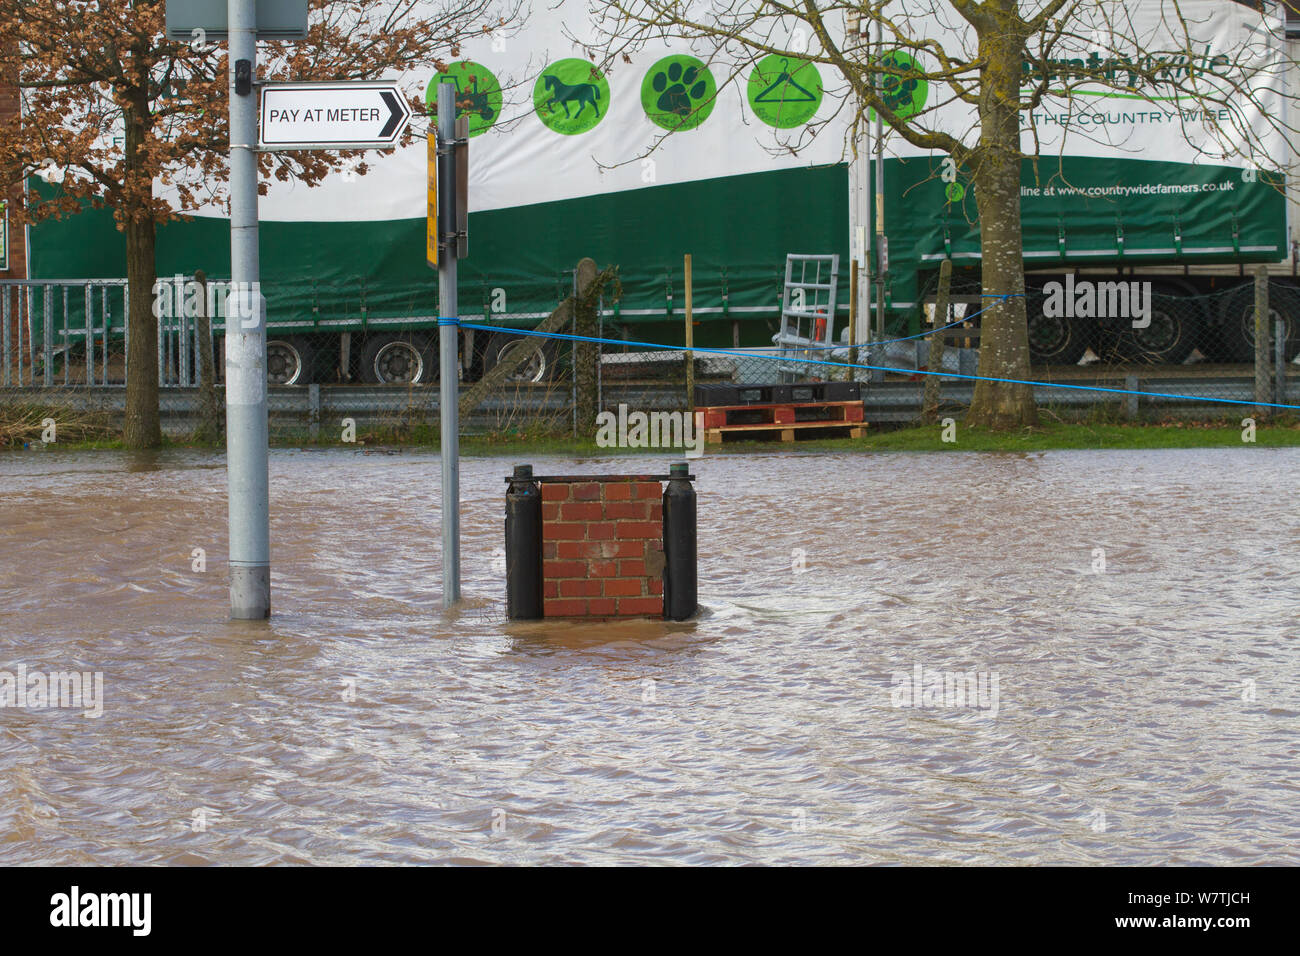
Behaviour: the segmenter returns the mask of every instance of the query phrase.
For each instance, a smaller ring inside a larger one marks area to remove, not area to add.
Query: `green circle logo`
[[[952,182],[946,186],[945,194],[949,202],[959,202],[964,198],[966,191],[964,185],[958,182]]]
[[[457,117],[469,116],[469,137],[475,137],[489,129],[500,116],[503,104],[502,88],[496,76],[482,64],[466,60],[449,65],[446,71],[433,75],[426,89],[426,103],[431,115],[436,114],[437,88],[440,83],[452,84],[456,88]]]
[[[704,63],[693,56],[679,54],[666,57],[655,63],[645,75],[641,88],[641,103],[648,118],[659,127],[670,131],[691,130],[699,127],[710,115],[716,102],[717,86],[712,73]]]
[[[533,94],[534,105],[539,119],[551,130],[566,135],[576,135],[591,131],[603,118],[609,103],[609,84],[595,64],[583,59],[569,58],[551,63],[537,79]]]
[[[823,89],[820,75],[815,64],[771,53],[757,63],[748,80],[747,99],[756,116],[764,123],[777,128],[787,129],[801,125],[812,119],[822,101]]]
[[[894,51],[885,55],[880,62],[884,68],[900,72],[882,75],[881,94],[887,108],[901,118],[906,119],[918,113],[923,109],[928,98],[928,81],[921,75],[922,71],[916,59],[904,51]],[[875,118],[875,110],[870,110],[871,118]]]

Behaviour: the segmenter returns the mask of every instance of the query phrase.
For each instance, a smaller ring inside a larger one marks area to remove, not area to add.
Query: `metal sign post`
[[[306,37],[308,0],[166,0],[168,37],[200,41],[229,37],[231,285],[226,314],[226,389],[230,594],[232,618],[254,620],[270,617],[268,422],[265,301],[260,292],[257,150],[394,148],[412,114],[398,85],[387,81],[256,84],[256,46],[258,39],[298,39]],[[455,316],[455,278],[453,258],[450,289],[451,316]],[[455,597],[459,596],[458,554],[454,556]],[[454,328],[451,385],[455,389]],[[455,438],[455,402],[451,402],[453,443]]]
[[[442,512],[443,606],[448,609],[460,600],[459,502],[458,335],[457,257],[464,255],[467,212],[462,186],[465,181],[468,127],[466,119],[456,120],[455,89],[449,84],[439,84],[437,96],[438,123],[436,151],[431,150],[429,158],[437,160],[436,183],[430,183],[437,194],[431,197],[431,213],[436,217],[437,241],[429,240],[431,246],[441,244],[441,249],[433,249],[428,261],[439,270],[440,421]]]
[[[227,303],[225,341],[230,592],[232,618],[240,620],[267,619],[270,612],[270,588],[267,383],[266,378],[266,311],[259,284],[257,133],[257,102],[251,85],[256,72],[255,0],[228,0],[230,84],[229,99],[231,238],[231,291]]]

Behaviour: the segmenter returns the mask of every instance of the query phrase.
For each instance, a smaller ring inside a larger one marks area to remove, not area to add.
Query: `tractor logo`
[[[462,61],[450,65],[444,73],[437,74],[431,79],[426,92],[426,102],[431,114],[436,114],[437,87],[441,82],[453,85],[456,91],[457,117],[465,116],[469,117],[469,134],[471,138],[488,130],[500,115],[503,102],[501,85],[493,73],[481,64],[471,61]]]

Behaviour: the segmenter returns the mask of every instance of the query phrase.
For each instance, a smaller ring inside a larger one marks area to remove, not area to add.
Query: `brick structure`
[[[8,199],[8,207],[3,214],[8,218],[4,226],[7,240],[7,268],[0,270],[0,279],[26,279],[26,261],[25,230],[14,222],[14,210],[21,195],[21,187],[16,187],[7,195],[0,193],[0,199]],[[5,129],[19,114],[18,92],[15,86],[0,82],[0,129]],[[10,318],[9,339],[12,348],[16,353],[20,321],[16,293],[6,288],[0,290],[0,294],[10,296]],[[14,362],[14,355],[0,355],[0,365]],[[18,353],[16,361],[25,367],[29,364],[24,355]],[[0,336],[0,344],[4,338]]]
[[[542,484],[543,607],[545,617],[594,617],[663,616],[663,489],[657,480],[606,480],[547,482]]]
[[[0,271],[0,278],[26,278],[26,263],[25,232],[22,227],[15,227],[13,210],[21,195],[21,188],[16,186],[11,193],[0,197],[9,201],[8,218],[8,268]],[[15,119],[20,111],[17,87],[0,82],[0,129]]]

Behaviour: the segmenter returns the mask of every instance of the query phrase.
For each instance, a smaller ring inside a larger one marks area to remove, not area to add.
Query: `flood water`
[[[501,557],[504,474],[526,460],[543,473],[658,471],[667,459],[465,458],[462,463],[464,608],[441,611],[437,453],[342,449],[272,452],[273,619],[266,625],[227,622],[225,464],[217,455],[30,452],[0,455],[0,594],[6,613],[0,670],[102,672],[102,717],[74,709],[0,708],[0,863],[1032,863],[1183,864],[1300,862],[1300,671],[1296,483],[1300,448],[990,454],[714,454],[698,459],[701,619],[690,623],[505,623]],[[942,675],[974,671],[985,693],[965,702],[948,694]],[[907,699],[917,666],[925,687],[937,671],[943,693]]]

